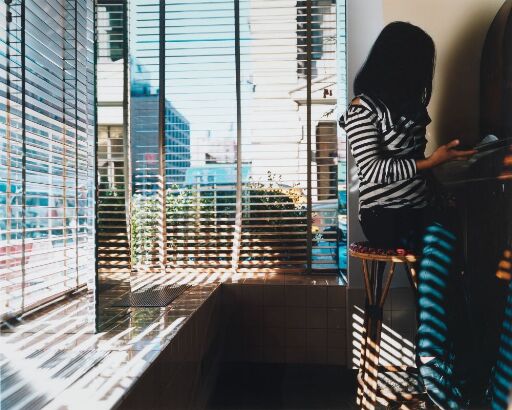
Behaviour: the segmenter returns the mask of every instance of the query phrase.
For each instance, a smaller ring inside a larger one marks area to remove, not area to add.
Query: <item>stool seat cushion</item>
[[[393,256],[404,257],[409,255],[411,256],[415,255],[411,251],[401,248],[394,249],[386,248],[380,248],[374,247],[368,242],[355,242],[351,243],[349,248],[351,252],[359,254],[375,255],[384,256]]]

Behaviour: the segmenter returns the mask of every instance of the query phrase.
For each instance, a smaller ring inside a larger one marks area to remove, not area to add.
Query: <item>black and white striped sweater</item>
[[[380,101],[376,101],[365,95],[359,95],[359,105],[352,104],[340,120],[340,126],[345,129],[352,153],[356,162],[360,182],[359,189],[359,200],[360,210],[377,206],[388,208],[423,208],[429,203],[429,196],[425,174],[417,172],[415,160],[425,158],[424,153],[426,145],[426,125],[418,125],[402,116],[397,122],[392,121],[389,109]]]

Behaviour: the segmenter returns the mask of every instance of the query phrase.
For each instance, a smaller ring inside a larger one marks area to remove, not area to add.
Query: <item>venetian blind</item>
[[[289,0],[181,1],[150,2],[134,0],[131,7],[130,38],[131,89],[130,116],[133,197],[131,220],[135,267],[172,270],[193,269],[269,270],[291,272],[337,272],[340,240],[338,213],[340,142],[335,119],[344,102],[344,89],[338,89],[342,68],[338,62],[344,54],[340,9],[333,0],[293,1]]]
[[[2,169],[0,173],[0,294],[2,318],[22,313],[53,298],[92,282],[94,275],[93,189],[94,179],[94,82],[92,42],[92,2],[87,0],[26,0],[0,4],[0,17],[3,22],[1,35],[1,90],[2,116],[0,137]]]

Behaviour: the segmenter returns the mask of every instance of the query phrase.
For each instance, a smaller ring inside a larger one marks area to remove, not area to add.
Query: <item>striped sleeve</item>
[[[412,178],[417,174],[416,165],[415,159],[396,158],[383,158],[379,144],[379,132],[377,126],[377,117],[375,113],[361,106],[352,106],[347,113],[344,123],[344,127],[350,144],[351,150],[363,180],[367,182],[387,184]]]

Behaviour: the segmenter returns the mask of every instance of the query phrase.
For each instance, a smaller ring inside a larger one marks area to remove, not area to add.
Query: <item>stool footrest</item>
[[[428,397],[422,384],[419,380],[416,375],[412,375],[406,372],[400,372],[386,371],[379,373],[378,378],[377,387],[374,391],[371,387],[366,386],[376,395],[377,402],[386,406],[392,403],[412,401],[418,400],[423,401],[428,401]],[[358,374],[357,378],[359,386],[365,391],[365,384],[361,378],[361,374]],[[394,375],[398,375],[398,379],[394,376]]]
[[[397,365],[379,365],[378,369],[380,373],[381,372],[405,372],[411,374],[419,374],[418,369],[414,367],[402,365],[395,366]]]

